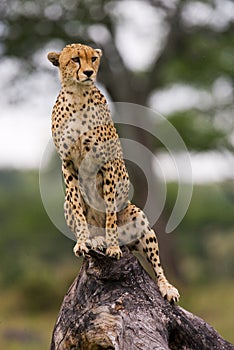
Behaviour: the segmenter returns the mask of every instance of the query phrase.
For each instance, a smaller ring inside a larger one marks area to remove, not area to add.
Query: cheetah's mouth
[[[82,80],[82,83],[87,84],[89,84],[93,83],[93,79],[89,78],[85,78],[87,79]]]

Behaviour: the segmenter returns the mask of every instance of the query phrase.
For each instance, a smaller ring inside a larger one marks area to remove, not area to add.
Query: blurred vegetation
[[[22,294],[27,294],[32,287],[43,289],[43,285],[47,286],[48,294],[51,287],[50,283],[51,274],[55,277],[52,272],[56,266],[60,266],[75,265],[78,270],[77,260],[69,252],[72,248],[73,242],[58,232],[48,217],[43,207],[39,191],[38,172],[4,171],[0,171],[0,202],[1,224],[0,249],[1,263],[3,273],[0,275],[0,283],[4,288],[18,286],[22,287]],[[56,298],[51,298],[52,308],[55,301],[56,303]],[[56,293],[60,293],[59,288]],[[40,293],[43,300],[42,291]],[[57,276],[58,280],[61,277]]]
[[[234,262],[233,258],[234,248],[234,218],[233,213],[234,197],[233,199],[234,189],[232,181],[220,184],[195,185],[192,200],[184,219],[174,233],[177,239],[177,247],[181,258],[180,267],[186,279],[190,284],[197,283],[205,284],[211,282],[232,279],[234,275]],[[167,210],[170,210],[176,198],[176,186],[173,184],[168,184],[168,198],[166,206]]]

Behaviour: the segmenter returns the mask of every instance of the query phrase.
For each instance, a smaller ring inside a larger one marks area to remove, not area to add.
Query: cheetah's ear
[[[100,58],[102,55],[102,50],[100,49],[95,49],[95,52],[97,52]]]
[[[49,52],[51,53],[48,53],[47,57],[48,59],[53,65],[58,67],[59,65],[59,61],[60,53],[53,52]]]

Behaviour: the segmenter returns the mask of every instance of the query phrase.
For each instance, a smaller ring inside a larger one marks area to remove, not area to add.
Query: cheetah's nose
[[[87,77],[91,77],[91,75],[95,72],[92,70],[87,70],[83,72]]]

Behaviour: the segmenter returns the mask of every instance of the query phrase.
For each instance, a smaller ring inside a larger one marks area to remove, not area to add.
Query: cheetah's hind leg
[[[159,250],[158,243],[155,232],[151,229],[144,234],[143,234],[139,241],[137,245],[137,250],[143,252],[147,259],[151,264],[154,270],[155,274],[157,278],[157,284],[159,288],[161,295],[167,300],[172,303],[177,302],[180,296],[178,290],[174,286],[170,284],[165,276],[163,269],[160,262],[159,254]]]
[[[178,290],[167,281],[160,263],[158,241],[155,233],[150,227],[148,220],[142,210],[141,210],[133,204],[129,203],[127,207],[121,211],[118,215],[118,224],[120,244],[123,245],[128,245],[129,249],[133,251],[138,251],[150,264],[153,269],[155,274],[157,278],[157,283],[162,296],[170,302],[175,302],[179,300],[179,294]]]

